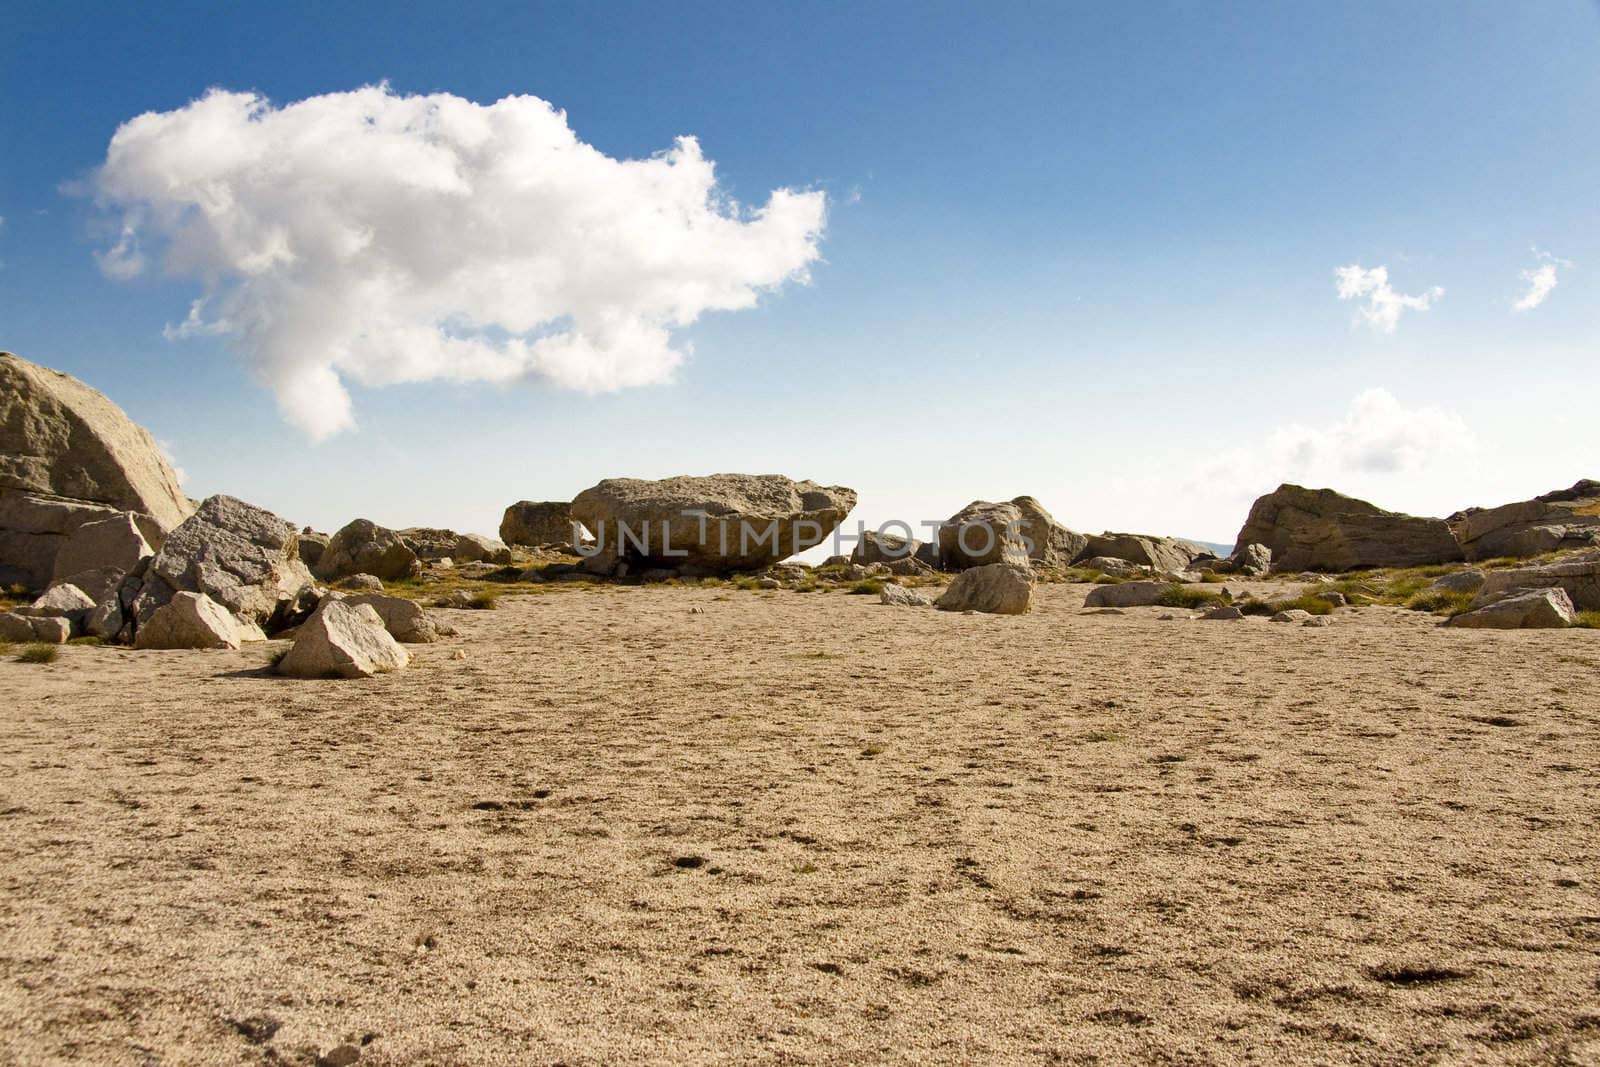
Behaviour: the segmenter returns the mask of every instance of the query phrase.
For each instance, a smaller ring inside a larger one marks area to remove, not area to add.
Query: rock
[[[827,558],[818,568],[843,568],[848,567],[851,563],[851,557],[841,554],[837,554]]]
[[[891,563],[915,557],[916,552],[922,547],[922,542],[892,534],[868,530],[863,530],[848,560],[851,563],[863,566],[876,563]]]
[[[473,609],[473,593],[467,590],[456,590],[436,601],[438,607],[457,609]]]
[[[149,562],[138,596],[130,603],[135,626],[140,627],[177,592],[202,593],[243,619],[271,631],[289,624],[312,606],[312,576],[300,559],[295,527],[267,511],[228,496],[218,495],[203,501],[196,513],[169,534],[160,550]]]
[[[1035,565],[1058,569],[1068,567],[1086,549],[1089,538],[1058,523],[1035,497],[1025,495],[1014,498],[1010,503],[1019,512],[1019,528],[1028,557]]]
[[[1313,616],[1300,622],[1303,627],[1313,627],[1315,628],[1326,627],[1334,625],[1334,619],[1330,616]]]
[[[73,628],[82,631],[87,616],[95,607],[96,601],[73,584],[62,584],[53,587],[26,607],[16,609],[16,613],[25,616],[59,618],[66,619]]]
[[[1034,578],[1029,567],[998,563],[968,568],[962,571],[934,604],[942,611],[974,611],[999,614],[1023,614],[1031,609],[1034,589]]]
[[[509,565],[513,559],[511,550],[506,544],[477,534],[458,534],[451,530],[428,528],[408,528],[397,532],[401,540],[420,559],[432,562],[466,563],[473,562],[489,562],[500,566]]]
[[[313,572],[320,562],[323,554],[331,539],[331,535],[317,531],[308,526],[300,532],[298,539],[298,550],[301,561]]]
[[[1576,616],[1572,600],[1564,588],[1550,587],[1534,589],[1515,589],[1478,598],[1470,610],[1450,619],[1447,624],[1453,627],[1507,629],[1567,627],[1575,621]]]
[[[1275,623],[1292,623],[1303,622],[1314,617],[1311,613],[1302,609],[1289,609],[1280,611],[1273,615],[1271,621]]]
[[[917,576],[921,577],[930,576],[935,573],[934,569],[915,557],[910,557],[877,565],[885,567],[890,574],[901,576]]]
[[[11,643],[40,643],[63,644],[71,637],[71,622],[64,617],[25,616],[14,611],[0,614],[0,641]]]
[[[1566,592],[1575,608],[1581,611],[1600,610],[1600,551],[1549,562],[1489,571],[1479,594],[1480,601],[1514,589],[1561,588]]]
[[[1464,558],[1445,520],[1393,513],[1329,489],[1313,490],[1286,483],[1255,502],[1236,542],[1242,545],[1258,543],[1270,549],[1274,572],[1312,571],[1344,571],[1360,567],[1409,567],[1452,562]]]
[[[70,580],[72,576],[85,572],[108,571],[115,572],[118,580],[138,565],[141,560],[155,553],[139,527],[137,514],[130,512],[122,512],[108,518],[85,522],[68,535],[57,551],[53,566],[53,581]]]
[[[369,593],[344,597],[344,602],[350,606],[368,605],[376,611],[389,634],[401,643],[431,643],[438,640],[440,635],[422,607],[414,601],[402,598]]]
[[[1078,614],[1089,616],[1124,616],[1128,613],[1123,609],[1119,608],[1096,608],[1081,610]],[[1171,616],[1162,616],[1162,618],[1171,618]]]
[[[1555,491],[1529,500],[1487,509],[1469,509],[1451,516],[1447,520],[1467,559],[1473,561],[1502,557],[1528,557],[1574,548],[1600,546],[1600,481],[1583,479],[1569,489]]]
[[[409,664],[411,656],[388,632],[379,613],[369,604],[349,604],[346,600],[328,599],[300,626],[291,649],[278,665],[278,673],[299,678],[361,678],[404,668]]]
[[[330,582],[358,573],[367,573],[384,580],[397,580],[413,576],[421,570],[417,556],[405,543],[399,534],[365,519],[356,519],[334,534],[324,552],[314,573],[321,580]]]
[[[1469,568],[1464,570],[1445,575],[1434,581],[1427,589],[1431,590],[1456,593],[1476,593],[1485,586],[1486,576],[1484,571],[1474,568]]]
[[[887,605],[903,607],[923,607],[933,605],[934,601],[932,597],[920,590],[891,584],[884,586],[880,593],[880,603]]]
[[[614,574],[623,563],[633,568],[670,567],[687,576],[721,575],[744,571],[759,571],[806,548],[822,543],[856,504],[855,491],[841,487],[824,487],[775,475],[722,474],[703,477],[678,477],[661,480],[608,479],[581,493],[571,504],[572,515],[596,534],[595,552],[583,562],[591,573]]]
[[[499,530],[500,540],[508,545],[536,546],[570,544],[578,540],[570,503],[562,501],[533,502],[524,500],[513,504],[506,509]]]
[[[1252,577],[1264,576],[1270,572],[1272,563],[1272,550],[1263,544],[1251,543],[1236,550],[1227,562],[1227,572]]]
[[[1094,587],[1087,595],[1084,603],[1084,607],[1127,607],[1155,605],[1162,596],[1175,588],[1173,583],[1154,581],[1135,581]]]
[[[1108,532],[1088,538],[1080,558],[1108,557],[1170,573],[1188,570],[1194,559],[1211,554],[1200,545],[1168,537],[1123,533]]]
[[[939,528],[939,557],[944,568],[957,571],[977,567],[1004,564],[1027,567],[1031,564],[1026,545],[1022,539],[1023,512],[1013,503],[994,503],[980,500],[970,503]]]
[[[384,589],[383,582],[373,574],[359,573],[351,575],[340,580],[336,584],[337,588],[351,592],[359,592],[382,593]]]
[[[1208,621],[1224,621],[1239,620],[1245,618],[1243,612],[1238,608],[1231,605],[1223,605],[1214,608],[1204,613],[1201,618]]]
[[[115,568],[102,568],[97,570],[82,571],[52,582],[51,589],[61,585],[73,585],[81,590],[97,603],[115,592],[121,585],[127,574],[122,570]]]
[[[1323,601],[1330,604],[1336,608],[1347,606],[1347,599],[1343,594],[1337,591],[1322,591],[1311,594],[1313,599]]]
[[[774,590],[782,588],[782,584],[777,578],[767,577],[758,579],[758,588],[765,590]]]
[[[1122,559],[1103,556],[1087,557],[1074,565],[1080,568],[1098,572],[1108,577],[1117,578],[1127,578],[1148,573],[1149,569]]]
[[[932,570],[940,570],[939,547],[936,540],[922,544],[914,553],[914,557]]]
[[[142,649],[238,649],[244,640],[264,640],[265,636],[252,624],[244,624],[223,606],[205,595],[191,592],[176,592],[168,602],[157,609],[139,626],[134,647]]]

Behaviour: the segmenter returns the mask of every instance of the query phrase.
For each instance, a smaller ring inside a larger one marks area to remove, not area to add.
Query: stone
[[[176,592],[168,602],[157,609],[139,625],[135,645],[138,649],[238,649],[244,640],[265,640],[264,635],[252,624],[242,624],[227,608],[205,595],[192,592]]]
[[[193,515],[169,534],[161,548],[149,562],[138,594],[131,604],[134,626],[140,627],[177,592],[202,593],[248,622],[272,631],[297,621],[314,603],[311,574],[299,557],[297,532],[292,525],[268,511],[222,494],[205,499]]]
[[[1448,524],[1442,519],[1417,517],[1388,511],[1328,489],[1314,490],[1287,483],[1256,500],[1237,538],[1237,544],[1260,544],[1270,549],[1273,572],[1317,571],[1338,572],[1363,567],[1410,567],[1453,562],[1464,558]]]
[[[973,611],[998,614],[1022,615],[1031,609],[1034,590],[1034,578],[1030,568],[1003,563],[996,563],[964,569],[934,604],[942,611]]]
[[[930,576],[935,573],[934,569],[913,556],[877,565],[885,567],[890,574],[901,576],[912,576],[923,577]]]
[[[857,502],[854,490],[772,475],[719,474],[705,477],[677,477],[654,481],[635,479],[607,479],[581,493],[571,504],[572,515],[596,535],[593,553],[585,558],[584,567],[594,574],[616,574],[621,564],[634,568],[670,567],[686,576],[713,576],[761,570],[796,553],[824,542]]]
[[[47,587],[55,573],[56,556],[72,533],[85,523],[111,519],[122,513],[112,508],[91,503],[0,489],[0,585],[20,585],[37,591]],[[165,534],[147,516],[136,516],[145,538],[158,540]]]
[[[924,607],[933,605],[934,599],[921,590],[891,584],[884,586],[879,595],[881,604],[902,607]]]
[[[1204,613],[1201,618],[1208,621],[1223,621],[1240,620],[1246,617],[1240,609],[1231,605],[1223,605],[1214,608]]]
[[[1022,535],[1025,551],[1034,565],[1056,569],[1067,568],[1087,547],[1089,538],[1058,523],[1035,497],[1024,495],[1015,498],[1009,503],[1018,510],[1019,518],[1018,532]]]
[[[94,570],[80,571],[52,582],[51,589],[61,585],[73,585],[81,590],[97,603],[116,591],[126,577],[126,572],[118,568],[102,568]]]
[[[1074,565],[1080,568],[1096,572],[1112,578],[1127,578],[1147,573],[1150,569],[1119,558],[1102,556],[1085,558]]]
[[[1569,549],[1600,546],[1600,481],[1583,479],[1569,489],[1547,493],[1529,500],[1487,509],[1468,509],[1450,516],[1447,520],[1467,559],[1473,561],[1503,557],[1525,558]]]
[[[571,503],[563,501],[550,501],[536,502],[523,500],[506,507],[498,532],[501,542],[515,546],[568,545],[577,542]]]
[[[1303,622],[1314,617],[1310,612],[1303,609],[1289,609],[1278,612],[1272,616],[1271,621],[1275,623],[1294,623]]]
[[[1313,599],[1322,601],[1328,603],[1336,608],[1347,606],[1347,598],[1340,592],[1332,590],[1316,592],[1311,594]]]
[[[1107,532],[1089,538],[1079,558],[1111,557],[1166,573],[1175,573],[1189,570],[1194,559],[1211,555],[1204,547],[1194,543],[1173,538],[1151,535]]]
[[[1480,601],[1515,589],[1562,588],[1576,609],[1582,611],[1600,610],[1600,551],[1573,556],[1549,562],[1488,571],[1479,594]]]
[[[331,582],[358,573],[367,573],[383,580],[397,580],[413,576],[422,569],[417,556],[406,544],[399,534],[365,519],[356,519],[336,532],[325,549],[314,573],[319,580]]]
[[[365,573],[358,573],[340,579],[336,584],[339,589],[351,592],[369,592],[380,593],[384,591],[384,583],[374,575]]]
[[[1434,581],[1427,589],[1431,590],[1456,593],[1476,593],[1484,587],[1486,580],[1485,572],[1476,568],[1469,568],[1464,570],[1442,576]]]
[[[1334,619],[1330,616],[1313,616],[1300,622],[1303,627],[1311,627],[1315,628],[1328,627],[1334,625]]]
[[[863,530],[849,558],[849,562],[863,566],[875,563],[891,563],[915,557],[916,551],[922,547],[922,542],[897,535],[870,530]]]
[[[62,584],[53,587],[26,607],[16,609],[17,614],[35,617],[65,618],[73,628],[82,630],[85,619],[96,605],[96,601],[73,584]]]
[[[405,643],[432,643],[439,639],[440,634],[420,604],[408,599],[369,593],[343,597],[344,602],[352,606],[368,605],[377,612],[386,630],[398,641]]]
[[[331,535],[323,532],[316,531],[307,525],[300,533],[298,539],[298,550],[301,561],[313,572],[319,563],[326,548],[331,539]]]
[[[401,540],[419,559],[431,562],[467,563],[474,562],[488,562],[498,565],[509,565],[513,558],[510,548],[501,542],[475,534],[459,534],[451,530],[430,528],[408,528],[397,532]]]
[[[296,633],[293,646],[276,667],[279,674],[303,678],[362,678],[405,668],[410,662],[411,656],[388,632],[379,613],[369,604],[350,604],[343,600],[330,598],[322,602]]]
[[[1270,573],[1272,562],[1272,550],[1261,543],[1250,543],[1238,549],[1229,559],[1228,571],[1249,577],[1259,577]]]
[[[1094,587],[1086,596],[1084,607],[1130,607],[1155,605],[1161,597],[1177,587],[1172,583],[1156,581],[1133,581]]]
[[[758,588],[765,590],[774,590],[782,588],[782,584],[777,578],[769,577],[758,578]]]
[[[1022,511],[1012,503],[996,503],[979,500],[972,502],[945,522],[938,531],[940,560],[944,569],[958,571],[976,567],[1003,564],[1026,567],[1032,564],[1022,537]]]
[[[154,550],[139,527],[137,516],[134,512],[122,512],[111,517],[83,523],[67,536],[57,552],[53,566],[53,581],[67,580],[80,573],[104,570],[116,572],[119,579],[138,565],[141,560],[154,554]]]
[[[1515,589],[1478,598],[1467,612],[1453,617],[1446,624],[1452,627],[1506,629],[1541,628],[1559,628],[1572,625],[1576,617],[1573,601],[1564,588],[1557,587],[1531,589]]]
[[[921,544],[914,554],[914,558],[928,567],[932,570],[940,570],[939,547],[936,540]]]
[[[60,617],[26,616],[13,611],[0,614],[0,641],[11,643],[37,643],[63,644],[71,637],[71,627],[70,620]]]
[[[851,563],[851,557],[843,554],[837,554],[829,557],[820,564],[819,569],[826,568],[830,569],[837,568],[847,568]]]

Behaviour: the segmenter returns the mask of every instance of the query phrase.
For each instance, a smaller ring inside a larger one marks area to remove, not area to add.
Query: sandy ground
[[[412,671],[362,682],[296,682],[267,676],[263,646],[232,653],[68,648],[52,667],[0,663],[5,709],[0,761],[0,1062],[21,1063],[365,1063],[874,1062],[1600,1063],[1600,631],[1458,632],[1397,608],[1341,612],[1332,628],[1158,620],[1159,609],[1080,616],[1084,587],[1054,586],[1029,617],[968,616],[882,607],[866,596],[605,588],[502,600],[497,612],[448,612],[461,635],[418,651]]]

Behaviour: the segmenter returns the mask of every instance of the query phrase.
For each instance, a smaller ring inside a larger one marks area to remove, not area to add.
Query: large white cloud
[[[378,85],[276,107],[258,95],[216,90],[178,110],[140,115],[117,129],[95,183],[99,201],[120,216],[120,237],[98,257],[106,274],[121,279],[141,274],[157,254],[165,274],[201,281],[205,292],[171,334],[218,333],[234,338],[289,420],[319,438],[354,425],[344,378],[372,385],[437,380],[503,382],[531,375],[565,387],[594,391],[666,381],[684,357],[672,334],[707,311],[747,308],[766,290],[808,278],[825,222],[824,193],[778,189],[760,209],[745,209],[719,192],[713,166],[691,136],[649,159],[616,160],[577,139],[564,114],[536,96],[516,96],[485,106],[448,94],[406,97]]]
[[[1429,309],[1446,292],[1440,287],[1434,287],[1418,295],[1408,295],[1395,291],[1390,283],[1386,266],[1365,269],[1358,265],[1338,267],[1335,272],[1337,292],[1340,300],[1362,300],[1361,317],[1369,326],[1386,333],[1395,333],[1401,315],[1408,310],[1421,312]]]

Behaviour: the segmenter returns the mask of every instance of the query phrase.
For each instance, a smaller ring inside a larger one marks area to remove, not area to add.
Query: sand
[[[289,681],[263,671],[268,651],[164,652],[68,647],[53,666],[0,663],[5,710],[0,760],[0,1061],[11,1063],[425,1063],[1600,1062],[1600,631],[1461,632],[1397,608],[1340,612],[1333,628],[1157,619],[1162,609],[1081,616],[1084,586],[1043,586],[1033,615],[1008,618],[882,607],[868,596],[614,587],[502,599],[498,611],[447,611],[460,636],[420,647],[412,670],[366,681]]]

